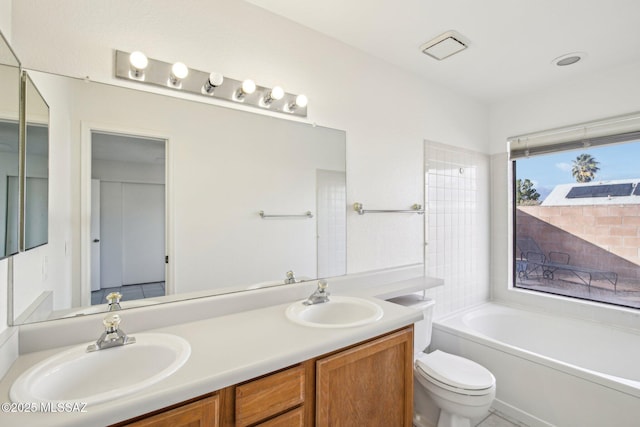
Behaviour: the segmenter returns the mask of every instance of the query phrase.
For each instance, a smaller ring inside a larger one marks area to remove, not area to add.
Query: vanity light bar
[[[130,53],[116,50],[115,67],[115,75],[119,78],[140,83],[163,87],[192,94],[234,102],[262,109],[302,117],[307,117],[307,99],[305,95],[297,95],[284,92],[279,86],[272,88],[258,86],[250,80],[241,81],[228,78],[216,73],[205,72],[189,68],[181,63],[169,63],[145,57],[147,62],[141,60],[141,52],[136,52],[132,59]]]

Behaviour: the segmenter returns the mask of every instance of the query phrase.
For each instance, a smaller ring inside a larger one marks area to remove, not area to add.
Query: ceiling
[[[558,84],[592,73],[605,73],[609,69],[640,61],[640,1],[635,0],[342,0],[246,0],[251,3],[336,39],[431,81],[487,103]],[[469,48],[441,62],[422,54],[419,48],[422,44],[448,30],[455,30],[469,40]],[[586,59],[566,68],[551,65],[554,58],[576,51],[588,53]]]
[[[156,139],[142,138],[124,135],[110,133],[92,132],[92,159],[106,160],[118,162],[146,163],[151,164],[163,164],[165,160],[165,141]]]

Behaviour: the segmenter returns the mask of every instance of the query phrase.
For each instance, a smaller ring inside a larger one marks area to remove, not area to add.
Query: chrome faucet
[[[292,284],[297,283],[294,272],[291,270],[286,272],[286,277],[284,281],[284,284]]]
[[[122,294],[118,292],[112,292],[106,296],[106,298],[108,302],[108,310],[109,312],[119,310],[121,310],[120,301],[121,297],[122,299]]]
[[[91,352],[124,345],[135,343],[136,341],[135,337],[130,337],[122,330],[118,328],[121,321],[120,315],[115,314],[109,314],[102,320],[105,327],[105,330],[94,344],[89,345],[87,348],[87,352]]]
[[[326,280],[319,280],[317,289],[302,303],[305,305],[310,305],[324,303],[329,302],[329,297],[330,293],[327,290],[328,284]]]

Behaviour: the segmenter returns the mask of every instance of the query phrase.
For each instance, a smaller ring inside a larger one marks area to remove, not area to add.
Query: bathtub
[[[553,426],[566,427],[640,426],[640,332],[619,329],[594,322],[584,321],[493,303],[487,303],[447,317],[434,321],[430,350],[439,349],[471,359],[488,368],[496,376],[497,390],[494,408],[531,426]]]

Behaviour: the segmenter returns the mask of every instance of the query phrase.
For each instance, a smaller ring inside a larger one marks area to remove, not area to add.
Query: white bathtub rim
[[[640,382],[614,376],[594,371],[574,365],[499,341],[465,326],[461,329],[442,323],[458,317],[463,313],[469,313],[479,310],[488,305],[502,305],[511,308],[533,312],[521,307],[516,307],[506,304],[492,302],[479,305],[466,310],[459,311],[454,314],[433,321],[433,328],[493,349],[549,368],[562,373],[597,384],[604,387],[636,397],[640,397]],[[549,313],[539,312],[545,314],[550,315]]]
[[[464,307],[434,319],[434,321],[443,322],[459,316],[464,313],[464,314],[479,310],[488,306],[496,305],[529,312],[546,316],[560,316],[560,314],[556,311],[546,309],[536,306],[532,306],[512,301],[498,300],[491,300]],[[640,336],[640,328],[625,326],[617,324],[579,316],[568,313],[561,313],[562,317],[582,322],[591,323]],[[577,302],[593,305],[603,305],[608,306],[605,308],[612,309],[608,305],[591,301],[577,300]],[[635,310],[620,306],[619,311],[628,312],[632,312],[640,318],[640,313],[636,313]],[[530,292],[540,293],[534,291],[527,291]],[[557,297],[555,294],[550,296]]]

